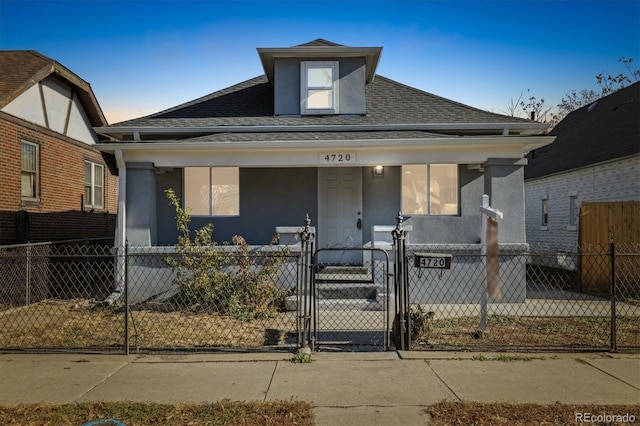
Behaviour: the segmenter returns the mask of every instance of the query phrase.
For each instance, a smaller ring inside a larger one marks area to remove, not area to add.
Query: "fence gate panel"
[[[315,350],[345,350],[349,351],[386,350],[389,346],[391,312],[393,312],[393,290],[390,286],[389,273],[389,258],[386,252],[380,249],[354,248],[330,248],[317,250],[313,257],[313,269],[311,290],[313,302],[313,329],[312,344]],[[343,264],[329,263],[327,260],[339,258],[342,252],[353,252],[361,251],[363,260],[362,264]]]

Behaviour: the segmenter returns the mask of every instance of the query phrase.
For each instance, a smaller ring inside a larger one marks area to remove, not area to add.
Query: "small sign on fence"
[[[450,269],[451,266],[452,254],[434,253],[419,253],[415,252],[414,255],[414,267],[422,268],[445,269]]]

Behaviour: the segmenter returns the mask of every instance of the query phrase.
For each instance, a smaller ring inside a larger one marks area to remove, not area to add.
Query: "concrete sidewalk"
[[[195,403],[222,400],[304,400],[314,405],[317,425],[399,425],[428,424],[425,407],[443,400],[491,402],[592,404],[640,404],[640,354],[580,353],[555,353],[533,354],[439,352],[399,351],[379,353],[315,353],[310,364],[291,363],[292,353],[278,353],[160,355],[0,354],[0,405],[43,402],[58,404],[86,401],[127,401],[173,403]]]

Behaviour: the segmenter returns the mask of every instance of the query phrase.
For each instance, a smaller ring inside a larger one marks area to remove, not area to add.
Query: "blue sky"
[[[236,0],[151,1],[89,0],[0,0],[0,50],[33,49],[56,60],[90,83],[109,122],[113,123],[159,111],[263,74],[256,47],[288,47],[321,38],[349,46],[383,46],[378,74],[444,97],[494,112],[504,113],[510,101],[529,89],[549,106],[555,105],[570,89],[597,89],[596,73],[615,74],[627,71],[618,60],[622,56],[635,58],[634,68],[640,67],[640,0],[439,1],[329,0],[264,1]]]

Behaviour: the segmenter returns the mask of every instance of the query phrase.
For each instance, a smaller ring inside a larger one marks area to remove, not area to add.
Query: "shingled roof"
[[[274,87],[269,78],[273,58],[279,55],[296,58],[300,55],[331,57],[331,55],[372,55],[367,59],[368,69],[375,70],[375,64],[382,48],[352,48],[321,39],[316,40],[289,48],[258,48],[265,70],[265,74],[154,114],[95,129],[98,133],[124,140],[143,140],[147,142],[172,140],[177,141],[198,138],[197,142],[220,140],[233,133],[227,140],[266,141],[283,139],[290,140],[317,140],[323,138],[334,140],[367,138],[372,139],[391,138],[396,139],[425,137],[475,135],[528,135],[541,133],[540,125],[530,120],[493,113],[456,102],[398,82],[379,75],[366,80],[366,114],[344,115],[274,115]],[[279,136],[266,135],[271,132],[277,132]],[[347,132],[350,136],[338,134]]]
[[[525,169],[525,179],[532,179],[599,163],[640,153],[640,81],[634,84],[602,98],[595,102],[569,113],[549,134],[557,137],[554,143],[532,151],[527,155],[528,165]]]
[[[92,125],[99,126],[107,123],[89,83],[85,81],[57,62],[33,50],[14,50],[12,51],[0,51],[0,109],[7,105],[31,87],[48,77],[52,76],[75,88],[75,92],[78,96]]]
[[[366,86],[367,111],[366,115],[350,116],[337,115],[315,116],[275,116],[273,112],[273,86],[267,82],[264,76],[257,77],[158,113],[115,124],[113,126],[150,127],[238,126],[273,125],[287,125],[294,126],[316,124],[330,125],[448,123],[514,123],[529,122],[524,119],[492,113],[434,95],[378,75],[374,82]]]

